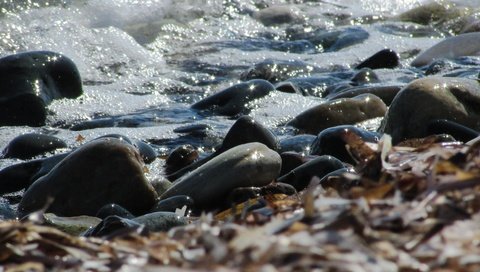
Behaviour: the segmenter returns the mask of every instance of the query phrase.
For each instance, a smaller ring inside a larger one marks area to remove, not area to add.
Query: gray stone
[[[211,207],[222,201],[234,189],[240,187],[256,186],[260,187],[268,184],[278,176],[281,166],[281,160],[280,155],[263,144],[257,143],[250,143],[237,146],[230,149],[217,156],[193,171],[183,176],[170,187],[159,199],[165,199],[177,195],[185,195],[189,196],[194,200],[195,206],[200,208],[207,207]]]

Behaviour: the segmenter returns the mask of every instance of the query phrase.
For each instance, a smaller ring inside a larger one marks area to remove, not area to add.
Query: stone
[[[390,49],[383,49],[368,58],[364,60],[355,67],[355,69],[369,68],[372,69],[380,69],[384,68],[389,69],[397,67],[400,64],[399,57],[398,53]]]
[[[124,207],[134,214],[141,214],[147,211],[154,205],[157,195],[154,189],[146,179],[144,175],[144,167],[141,157],[134,147],[114,138],[104,138],[95,140],[84,145],[72,152],[59,163],[46,175],[35,181],[26,191],[18,207],[20,218],[42,208],[52,199],[45,212],[50,212],[60,216],[95,215],[102,206],[111,203],[115,203]]]
[[[288,152],[286,151],[305,152],[309,152],[311,144],[315,139],[316,137],[313,135],[304,134],[302,135],[296,135],[291,137],[285,138],[279,141],[279,153]]]
[[[62,140],[54,136],[44,134],[32,133],[28,133],[16,137],[12,140],[7,145],[2,152],[2,158],[15,158],[24,160],[33,158],[34,157],[48,152],[52,152],[60,148],[66,148],[67,144]]]
[[[211,110],[222,115],[233,116],[238,114],[247,112],[250,108],[249,103],[257,99],[266,96],[276,88],[269,82],[261,79],[256,79],[234,85],[199,101],[192,105],[192,109],[201,110]]]
[[[297,191],[301,191],[307,187],[313,177],[317,177],[320,179],[329,173],[342,168],[345,168],[344,164],[339,160],[331,156],[326,155],[324,156],[320,156],[305,163],[294,169],[288,173],[283,176],[278,178],[276,181],[292,185]]]
[[[299,130],[299,133],[316,134],[325,129],[334,126],[352,124],[374,118],[384,116],[387,108],[384,102],[376,96],[371,94],[364,94],[351,98],[343,98],[335,100],[327,101],[323,103],[306,110],[295,117],[285,125],[291,126]]]
[[[198,152],[196,148],[189,144],[185,144],[180,146],[176,148],[170,153],[165,162],[165,174],[169,175],[191,164],[196,160],[197,160],[199,156]]]
[[[454,59],[463,56],[476,56],[480,55],[480,32],[474,32],[470,33],[467,33],[447,38],[434,45],[426,50],[422,52],[412,61],[411,66],[418,67],[430,64],[432,62],[438,59]]]
[[[317,73],[322,71],[321,69],[311,64],[302,61],[296,60],[276,60],[268,59],[254,65],[254,66],[240,75],[240,80],[262,79],[266,80],[272,83],[276,83],[294,77],[309,76],[313,73]]]
[[[185,206],[189,209],[194,205],[194,203],[193,199],[188,196],[184,195],[178,195],[170,197],[169,198],[158,201],[151,210],[151,212],[175,212],[177,208],[178,209],[182,209],[184,205]]]
[[[351,132],[359,136],[362,140],[366,142],[377,143],[381,137],[379,133],[367,131],[354,126],[348,125],[342,125],[328,128],[319,133],[314,141],[311,146],[310,153],[312,155],[330,155],[335,157],[342,161],[347,163],[354,164],[355,162],[349,153],[346,148],[346,143],[341,136]]]
[[[81,79],[77,68],[73,61],[67,57],[61,54],[47,51],[32,51],[7,56],[0,59],[0,125],[5,126],[17,125],[40,126],[45,124],[47,113],[46,107],[53,99],[70,98],[75,98],[79,96],[83,93]]]
[[[174,181],[186,173],[200,166],[229,149],[242,144],[254,142],[258,142],[264,144],[269,148],[274,150],[278,150],[278,142],[275,135],[271,131],[249,116],[241,116],[232,126],[227,133],[220,147],[218,147],[216,151],[210,155],[200,160],[198,160],[179,170],[167,176],[168,180]]]
[[[127,210],[121,206],[113,203],[111,203],[105,205],[98,210],[95,216],[101,219],[104,219],[109,216],[114,215],[129,219],[136,217]]]
[[[131,219],[134,221],[145,226],[148,231],[157,232],[163,231],[164,232],[168,231],[173,227],[186,225],[188,223],[185,217],[177,215],[176,213],[170,212],[152,212],[154,213],[150,213]]]
[[[51,169],[68,155],[68,153],[64,153],[45,158],[33,160],[16,164],[3,168],[0,172],[0,194],[16,192],[27,188],[36,180],[42,176],[46,175]]]
[[[346,88],[338,92],[328,94],[325,98],[329,100],[334,100],[342,98],[350,98],[358,96],[364,94],[371,94],[376,96],[380,98],[386,105],[390,105],[394,98],[398,93],[402,89],[403,85],[387,85],[385,86],[363,86]]]
[[[234,147],[220,154],[198,168],[180,178],[160,197],[161,200],[178,195],[186,195],[192,198],[197,208],[210,208],[223,201],[226,196],[235,188],[252,186],[259,187],[266,185],[274,180],[279,174],[281,167],[281,160],[280,155],[263,144],[259,143],[249,143]]]
[[[451,136],[456,140],[464,142],[467,142],[479,136],[480,136],[480,132],[450,120],[442,119],[436,119],[428,123],[427,128],[427,134],[431,135],[440,134],[447,134]]]
[[[372,69],[368,68],[362,68],[353,76],[351,80],[353,85],[363,85],[375,83],[381,82],[380,81],[377,75]]]
[[[393,101],[379,129],[380,132],[390,134],[394,144],[407,139],[414,138],[420,138],[428,136],[427,128],[429,123],[433,120],[440,119],[450,120],[475,130],[480,130],[480,84],[475,80],[460,78],[453,78],[432,76],[415,80],[402,89]]]
[[[274,5],[276,6],[267,7],[253,14],[254,18],[259,21],[263,24],[267,26],[277,25],[290,23],[301,22],[301,17],[293,12],[291,8],[287,6],[280,6]]]

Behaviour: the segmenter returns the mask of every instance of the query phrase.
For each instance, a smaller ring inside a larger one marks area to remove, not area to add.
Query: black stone
[[[320,156],[294,169],[287,174],[277,179],[278,182],[286,183],[291,185],[298,191],[305,189],[309,184],[313,177],[317,177],[320,179],[329,173],[334,171],[345,167],[343,163],[339,160],[331,156],[326,155],[324,156]]]
[[[355,69],[369,68],[371,69],[394,68],[396,67],[400,64],[399,59],[399,55],[394,51],[390,49],[384,49],[380,51],[371,56],[356,66]]]
[[[310,152],[311,155],[330,155],[335,157],[344,162],[351,163],[355,163],[354,159],[351,156],[346,149],[346,144],[341,136],[347,133],[352,132],[357,135],[363,140],[367,142],[378,142],[381,136],[381,134],[374,132],[366,131],[354,126],[348,125],[339,126],[328,128],[320,132],[315,140],[312,144]]]
[[[242,113],[248,112],[249,108],[248,103],[254,100],[266,96],[276,88],[269,82],[265,80],[257,79],[255,80],[251,80],[247,82],[237,84],[212,95],[199,101],[191,106],[193,109],[200,110],[212,110],[217,113],[222,115],[233,116]]]
[[[184,195],[176,195],[178,196],[174,196],[158,201],[151,210],[151,212],[174,212],[177,210],[175,209],[180,209],[184,206],[186,206],[188,211],[189,210],[193,207],[194,203],[193,199],[191,197]]]
[[[444,133],[450,135],[457,140],[464,142],[467,142],[479,136],[480,132],[450,120],[444,119],[438,119],[430,122],[427,126],[427,134],[442,134]]]
[[[33,133],[29,133],[15,137],[7,146],[2,152],[3,158],[8,158],[29,159],[47,152],[51,152],[59,148],[66,148],[67,144],[62,140],[56,137],[49,135]]]
[[[135,217],[134,215],[120,205],[112,203],[113,204],[107,204],[100,208],[97,212],[95,216],[99,218],[104,219],[108,217],[113,215],[128,219],[131,219]]]
[[[198,151],[191,145],[187,144],[178,147],[173,150],[169,155],[166,160],[165,165],[165,174],[169,175],[191,164],[196,160],[197,160],[199,156]]]
[[[80,75],[74,62],[65,56],[57,53],[46,51],[34,51],[11,55],[0,59],[0,125],[18,125],[41,126],[45,124],[47,113],[46,107],[52,100],[62,98],[75,98],[79,96],[83,93],[82,85]]]

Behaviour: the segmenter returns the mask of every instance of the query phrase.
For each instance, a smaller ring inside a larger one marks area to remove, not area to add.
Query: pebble
[[[80,76],[76,66],[68,57],[58,53],[47,51],[30,51],[7,56],[0,59],[0,125],[5,126],[19,125],[36,126],[41,126],[45,124],[47,113],[46,107],[53,99],[68,98],[75,98],[79,96],[83,93],[82,85]],[[42,81],[42,85],[37,83]]]
[[[192,198],[197,208],[211,207],[215,207],[215,203],[220,203],[234,189],[240,187],[257,186],[263,186],[271,182],[278,176],[281,166],[281,160],[280,155],[263,144],[259,143],[249,143],[234,147],[220,154],[198,168],[180,178],[160,198],[161,200],[178,195],[186,195]]]
[[[24,160],[33,158],[34,157],[48,152],[52,152],[60,148],[66,148],[67,144],[62,140],[54,136],[44,134],[32,133],[28,133],[16,137],[12,140],[7,145],[2,152],[2,158],[15,158]]]
[[[394,144],[407,139],[414,138],[420,138],[428,136],[427,128],[429,123],[433,120],[438,119],[447,119],[476,130],[480,130],[480,118],[478,110],[480,107],[480,84],[475,80],[460,78],[452,78],[446,77],[430,76],[413,81],[400,91],[393,101],[379,129],[380,132],[390,134]]]
[[[192,198],[186,195],[177,195],[161,200],[159,200],[150,211],[151,212],[175,212],[177,208],[178,209],[182,209],[182,207],[186,206],[188,210],[194,206],[194,202]]]
[[[359,122],[378,117],[383,117],[387,109],[386,105],[381,99],[374,95],[370,94],[363,94],[352,98],[344,98],[328,101],[313,107],[299,114],[286,124],[287,126],[291,126],[299,130],[300,133],[314,134],[315,135],[327,128],[340,125],[354,124]]]
[[[238,114],[247,112],[250,108],[249,103],[256,99],[264,97],[276,88],[270,82],[260,79],[256,79],[246,82],[237,84],[205,98],[192,105],[192,109],[201,110],[212,110],[217,113],[222,115],[233,116]]]
[[[411,66],[418,67],[430,64],[433,61],[440,59],[454,59],[463,56],[478,56],[480,53],[480,32],[472,32],[446,38],[438,43],[429,48],[421,53],[412,61]]]
[[[277,179],[278,182],[289,184],[294,187],[297,191],[301,191],[307,187],[313,177],[317,177],[320,179],[327,174],[331,172],[345,167],[343,163],[339,160],[331,156],[326,155],[324,156],[320,156],[307,162],[292,170],[288,173],[282,176]]]
[[[117,204],[113,203],[111,203],[103,206],[98,210],[95,216],[101,219],[104,219],[109,216],[114,215],[129,219],[136,217],[127,210],[121,206]]]
[[[232,126],[227,133],[221,145],[214,153],[207,157],[196,161],[181,169],[167,176],[168,180],[174,181],[183,175],[192,170],[199,167],[220,154],[229,149],[242,144],[254,142],[258,142],[264,144],[269,148],[274,150],[278,150],[278,142],[276,136],[268,129],[251,117],[246,115],[240,117]]]
[[[354,164],[355,162],[347,150],[345,141],[342,138],[342,136],[348,133],[353,133],[359,136],[363,141],[375,143],[378,142],[381,137],[379,133],[367,131],[357,127],[349,125],[344,125],[328,128],[319,133],[314,141],[311,146],[310,155],[330,155],[335,157],[342,161],[347,163]]]
[[[46,175],[35,181],[26,191],[18,207],[19,216],[22,217],[45,206],[49,198],[53,198],[46,211],[61,216],[95,215],[100,208],[109,203],[115,203],[124,207],[134,214],[140,214],[146,212],[154,205],[157,194],[145,177],[142,159],[134,147],[114,138],[101,138],[85,144],[71,153],[59,163]]]
[[[355,69],[369,68],[372,69],[380,69],[385,68],[389,69],[398,67],[400,63],[400,58],[398,54],[394,51],[390,49],[383,49],[363,61],[356,66]]]

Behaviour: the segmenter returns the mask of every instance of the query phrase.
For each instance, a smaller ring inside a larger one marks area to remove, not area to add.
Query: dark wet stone
[[[315,158],[316,158],[316,156],[312,156],[304,154],[305,153],[300,153],[289,151],[285,152],[280,153],[280,154],[282,161],[282,165],[281,170],[279,176],[282,176],[286,174],[297,167]]]
[[[213,46],[217,48],[235,48],[244,51],[254,51],[265,50],[287,52],[291,53],[306,54],[311,54],[316,52],[315,46],[309,41],[305,40],[287,41],[267,39],[262,39],[257,38],[253,39],[231,40],[224,41],[204,43],[206,45]]]
[[[360,180],[360,177],[347,179],[342,176],[346,174],[358,175],[352,168],[342,168],[331,172],[327,174],[322,178],[320,179],[319,184],[324,188],[333,188],[339,192],[345,191],[358,184]]]
[[[148,231],[157,232],[161,231],[165,232],[176,226],[182,226],[188,223],[185,217],[176,214],[171,212],[152,212],[154,213],[149,213],[132,219],[132,220],[145,226]]]
[[[350,98],[358,96],[364,94],[372,94],[380,98],[387,106],[390,105],[393,100],[403,86],[399,85],[392,85],[388,86],[367,86],[353,87],[347,88],[338,92],[334,93],[333,92],[326,96],[325,98],[329,100],[333,100],[343,98]]]
[[[295,14],[289,7],[285,6],[270,6],[272,7],[267,7],[253,14],[254,18],[259,21],[263,24],[267,26],[277,25],[297,22],[301,22],[301,17]]]
[[[306,32],[305,30],[292,28],[287,29],[287,36],[291,40],[307,40],[311,42],[318,47],[319,45],[323,50],[325,52],[332,52],[337,51],[350,46],[360,43],[364,41],[369,38],[369,33],[363,29],[359,27],[349,27],[341,29],[329,30],[322,28],[317,29],[313,31]]]
[[[168,181],[166,178],[160,177],[158,177],[151,182],[151,183],[157,193],[157,195],[159,195],[163,194],[166,190],[172,186],[172,182]]]
[[[185,134],[189,134],[195,136],[206,136],[208,132],[208,131],[212,130],[212,127],[206,124],[194,124],[192,125],[182,126],[174,129],[173,132],[178,133]]]
[[[109,203],[117,203],[135,214],[146,212],[154,205],[157,194],[145,177],[142,159],[134,147],[114,138],[103,138],[87,143],[71,153],[59,163],[47,174],[34,182],[25,193],[18,207],[20,218],[41,208],[46,204],[49,198],[54,198],[46,211],[64,216],[87,215],[94,215],[103,206]]]
[[[460,78],[452,78],[431,76],[413,81],[400,91],[393,101],[381,125],[379,131],[391,135],[393,144],[412,138],[421,138],[429,135],[427,129],[429,123],[433,120],[438,119],[447,119],[468,127],[474,130],[480,130],[480,84],[475,80]]]
[[[75,64],[70,59],[63,55],[57,53],[46,51],[34,51],[11,55],[0,59],[0,125],[18,125],[41,126],[45,124],[47,113],[46,107],[53,99],[68,98],[75,98],[79,96],[83,93],[80,75]]]
[[[437,59],[432,62],[426,67],[425,71],[425,75],[433,75],[450,71],[452,71],[454,68],[458,68],[458,66],[456,67],[452,61],[445,59]]]
[[[377,83],[380,81],[377,75],[376,74],[372,69],[368,68],[362,68],[355,74],[351,80],[353,85],[363,85],[368,84]]]
[[[82,236],[89,237],[104,237],[108,236],[113,237],[116,235],[120,235],[126,233],[132,232],[143,229],[143,225],[131,219],[124,218],[116,215],[112,215],[105,218],[96,226],[86,231]]]
[[[16,217],[15,212],[10,204],[6,199],[2,198],[0,198],[0,221],[10,220],[14,220]]]
[[[276,182],[269,184],[260,188],[261,190],[261,194],[264,195],[284,194],[287,195],[293,195],[297,193],[296,189],[292,186],[292,185],[280,182]]]
[[[136,217],[127,210],[121,206],[113,203],[109,204],[107,204],[100,208],[97,212],[95,216],[101,219],[105,219],[106,217],[114,215],[117,216],[124,218],[131,219]]]
[[[148,164],[149,163],[153,162],[157,157],[157,152],[148,144],[142,141],[138,140],[133,140],[126,136],[121,134],[108,134],[97,138],[97,139],[106,138],[114,138],[129,144],[135,147],[139,152],[144,162]]]
[[[286,183],[291,185],[298,191],[305,189],[309,184],[313,177],[317,177],[320,179],[327,174],[331,172],[345,167],[343,163],[339,160],[331,156],[324,155],[326,156],[321,156],[309,161],[294,169],[287,174],[277,179],[278,182]]]
[[[134,145],[138,150],[143,160],[146,164],[148,164],[152,162],[156,159],[158,155],[156,151],[152,148],[152,146],[140,140],[134,140]]]
[[[47,174],[56,165],[68,155],[68,153],[51,156],[47,158],[34,160],[13,165],[7,167],[0,170],[0,194],[15,192],[29,187],[34,181],[42,176]]]
[[[235,205],[237,204],[242,203],[250,199],[254,199],[261,195],[261,189],[258,187],[241,187],[239,188],[235,188],[228,196],[226,200],[227,203],[231,205]]]
[[[372,69],[393,68],[395,68],[400,65],[399,59],[399,55],[394,51],[390,49],[383,49],[363,61],[356,66],[355,69],[369,68]]]
[[[257,186],[263,186],[269,183],[277,177],[280,171],[281,165],[281,159],[277,152],[270,149],[265,145],[260,143],[249,143],[233,147],[210,160],[196,169],[183,176],[172,185],[160,198],[161,200],[178,195],[189,195],[194,201],[196,208],[202,208],[215,207],[215,203],[222,202],[227,195],[234,189],[240,187]]]
[[[285,81],[280,82],[274,87],[279,91],[290,93],[296,93],[305,96],[311,96],[324,97],[327,87],[338,83],[343,80],[337,77],[329,76],[316,76],[314,77],[305,77],[291,78]]]
[[[82,122],[72,125],[69,129],[73,131],[79,131],[91,129],[109,127],[114,127],[116,126],[114,118],[103,118],[99,119],[96,119]]]
[[[269,59],[256,64],[251,68],[247,71],[241,74],[240,78],[241,80],[262,79],[266,80],[272,83],[275,83],[281,81],[286,80],[293,77],[304,76],[309,76],[313,73],[321,72],[322,70],[317,67],[307,63],[301,61],[295,60],[284,61],[280,60],[273,60]]]
[[[173,150],[169,155],[166,160],[165,165],[165,174],[169,175],[191,164],[198,159],[199,155],[197,150],[192,145],[186,144],[187,145],[182,145]]]
[[[8,158],[29,159],[42,154],[53,151],[59,148],[66,148],[67,144],[62,140],[54,136],[42,134],[32,133],[24,134],[16,137],[11,141],[8,144],[2,152],[2,158]]]
[[[193,208],[194,203],[193,199],[186,195],[177,195],[169,198],[164,199],[157,202],[151,210],[150,212],[175,212],[177,208],[178,209],[182,209],[182,207],[186,206],[189,210],[192,206]]]
[[[258,80],[251,80],[247,82],[237,84],[201,100],[191,106],[193,109],[200,110],[212,110],[219,114],[231,116],[243,113],[248,112],[249,108],[248,104],[254,100],[265,96],[275,89],[272,84],[265,80],[256,79]]]
[[[274,150],[278,150],[278,142],[275,136],[271,131],[249,116],[241,116],[232,126],[225,136],[221,146],[211,155],[201,160],[198,160],[191,164],[167,176],[169,180],[174,181],[186,173],[200,166],[227,150],[236,146],[247,143],[256,142],[264,144],[269,148]]]
[[[450,135],[455,139],[463,142],[467,142],[479,136],[480,132],[479,132],[468,127],[447,119],[438,119],[430,122],[427,126],[427,134],[442,134],[444,133]]]
[[[274,150],[278,150],[278,142],[276,136],[267,128],[249,116],[242,116],[235,122],[227,133],[223,141],[222,146],[218,150],[222,152],[238,145],[253,142],[258,142],[264,144],[269,148]]]
[[[386,105],[381,99],[374,95],[368,94],[364,94],[351,98],[345,98],[328,101],[313,107],[301,113],[287,123],[287,126],[291,126],[298,129],[302,133],[312,134],[316,135],[321,131],[327,128],[340,125],[354,124],[359,122],[378,117],[383,117],[387,109]]]
[[[286,151],[304,152],[309,151],[310,147],[310,146],[315,139],[316,137],[313,135],[303,134],[305,135],[298,135],[286,138],[283,139],[279,141],[279,153],[288,152]]]
[[[346,148],[346,144],[342,137],[348,133],[353,133],[361,138],[363,141],[375,143],[378,142],[381,137],[380,133],[367,131],[354,126],[348,125],[339,126],[328,128],[319,133],[315,140],[312,144],[310,152],[311,155],[331,155],[340,160],[351,164],[355,163],[354,159],[350,155]]]

